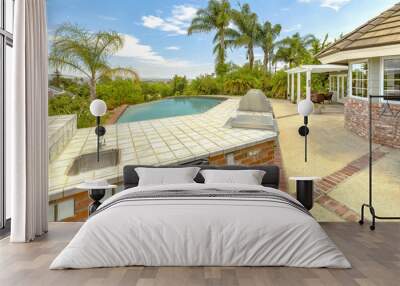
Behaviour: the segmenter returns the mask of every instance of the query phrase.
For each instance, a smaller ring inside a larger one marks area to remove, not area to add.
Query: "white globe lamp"
[[[298,113],[303,116],[305,117],[311,114],[314,110],[314,105],[312,101],[307,99],[303,100],[298,103]]]
[[[106,103],[102,100],[98,99],[96,99],[92,101],[90,105],[90,110],[91,114],[97,117],[100,117],[104,115],[107,111],[107,107]]]

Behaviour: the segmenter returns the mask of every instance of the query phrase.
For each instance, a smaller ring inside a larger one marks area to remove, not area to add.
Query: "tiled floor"
[[[96,151],[96,138],[93,128],[78,129],[75,135],[63,152],[50,166],[50,198],[56,198],[71,189],[85,179],[102,178],[113,180],[121,176],[123,166],[130,164],[159,165],[188,162],[207,157],[212,154],[240,149],[276,137],[276,132],[245,129],[233,129],[225,125],[228,119],[235,115],[240,98],[230,98],[205,113],[200,114],[121,124],[105,126],[107,130],[104,149],[119,148],[121,153],[121,159],[118,166],[106,168],[81,174],[77,176],[66,176],[67,171],[76,156]]]

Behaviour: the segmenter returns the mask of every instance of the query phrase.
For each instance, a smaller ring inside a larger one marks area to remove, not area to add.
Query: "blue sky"
[[[169,78],[176,74],[185,75],[191,78],[203,73],[212,73],[214,68],[214,59],[211,40],[214,34],[195,34],[189,37],[185,33],[186,29],[197,9],[208,5],[206,0],[164,0],[160,1],[150,0],[139,1],[129,0],[47,0],[48,26],[50,35],[58,25],[64,22],[69,22],[81,25],[90,30],[113,30],[125,35],[125,46],[117,55],[111,59],[113,65],[119,65],[132,67],[138,71],[142,78]],[[268,20],[274,23],[280,23],[283,27],[282,38],[297,32],[304,34],[311,33],[321,38],[328,32],[331,40],[343,33],[347,33],[396,3],[398,0],[247,0],[240,3],[249,3],[251,7],[259,16],[260,21]],[[245,53],[243,49],[228,52],[228,60],[238,64],[245,63]],[[261,50],[256,50],[256,58],[261,59],[262,55]],[[238,1],[234,0],[230,2],[235,7]]]

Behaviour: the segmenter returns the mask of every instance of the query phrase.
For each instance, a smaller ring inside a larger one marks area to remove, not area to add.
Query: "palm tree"
[[[289,68],[308,62],[312,59],[310,53],[308,49],[315,38],[313,35],[307,35],[302,37],[298,32],[290,37],[286,37],[277,43],[278,50],[276,55],[277,59],[281,60],[289,64]]]
[[[231,34],[233,30],[229,28],[229,24],[231,19],[231,9],[230,4],[228,0],[209,0],[207,8],[198,10],[196,16],[192,20],[190,27],[188,29],[188,35],[191,35],[196,32],[210,32],[216,29],[216,33],[214,39],[214,54],[216,54],[216,74],[222,74],[226,68],[225,66],[226,52],[225,38],[227,34]]]
[[[313,57],[313,62],[314,64],[318,64],[320,63],[318,59],[317,60],[316,55],[326,48],[329,44],[328,39],[328,34],[326,34],[324,38],[322,40],[317,38],[312,39],[311,41],[310,48],[310,52],[314,58]]]
[[[267,72],[272,70],[272,65],[274,56],[274,52],[276,44],[275,41],[280,34],[282,28],[280,24],[273,25],[267,20],[263,25],[259,25],[258,29],[257,40],[258,45],[261,47],[264,53],[264,61],[263,61],[265,69]]]
[[[227,40],[227,44],[231,46],[238,47],[242,46],[246,47],[247,51],[247,58],[249,61],[249,66],[251,70],[254,65],[254,48],[256,44],[258,32],[258,19],[257,14],[251,12],[250,6],[247,4],[243,4],[245,5],[240,6],[240,11],[236,10],[232,10],[232,18],[233,22],[238,30],[231,34],[229,39]]]
[[[135,80],[139,78],[137,73],[133,70],[128,68],[111,68],[108,63],[108,58],[114,54],[123,47],[123,39],[117,32],[102,32],[92,33],[78,26],[67,23],[62,25],[56,30],[52,44],[49,59],[51,64],[58,70],[66,69],[83,74],[89,80],[90,96],[92,100],[96,98],[96,84],[98,79],[102,76],[111,76],[115,75],[124,77],[128,76]]]

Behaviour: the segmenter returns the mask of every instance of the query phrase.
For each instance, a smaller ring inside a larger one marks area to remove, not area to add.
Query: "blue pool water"
[[[145,104],[141,104],[128,107],[126,111],[122,114],[118,120],[118,123],[125,123],[135,121],[139,121],[163,118],[186,115],[198,114],[206,111],[222,102],[223,99],[200,97],[175,97],[177,98],[172,98],[160,100]]]

